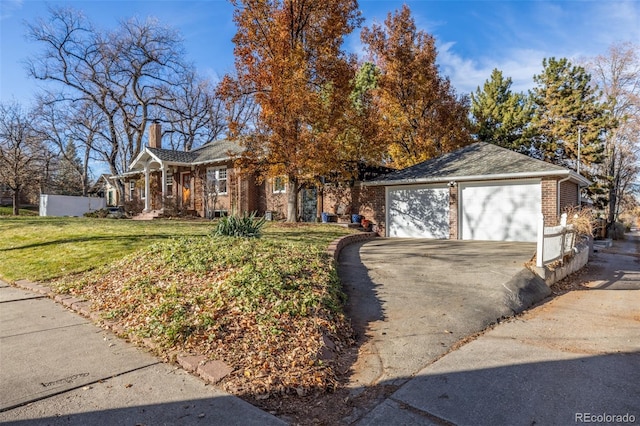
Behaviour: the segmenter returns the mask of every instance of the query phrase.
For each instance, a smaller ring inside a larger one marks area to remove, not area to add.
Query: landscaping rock
[[[205,362],[208,359],[202,355],[178,355],[176,360],[180,366],[189,372],[195,372],[200,364]]]
[[[206,381],[215,384],[228,375],[234,370],[222,361],[214,360],[201,364],[199,364],[197,370],[198,375]]]

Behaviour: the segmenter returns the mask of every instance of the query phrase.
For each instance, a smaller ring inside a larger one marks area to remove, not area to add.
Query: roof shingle
[[[529,173],[534,174],[566,174],[570,171],[566,168],[529,157],[525,155],[492,144],[481,142],[477,142],[461,149],[415,165],[377,178],[375,182],[390,184],[395,183],[424,182],[450,180],[458,180],[466,178],[483,176],[489,179],[493,176],[495,177],[513,174],[519,176]]]

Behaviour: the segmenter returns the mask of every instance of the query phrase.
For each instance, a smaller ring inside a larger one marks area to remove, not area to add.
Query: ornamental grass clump
[[[266,223],[266,219],[264,218],[257,219],[255,211],[248,215],[245,211],[242,216],[234,215],[221,218],[217,223],[213,233],[216,236],[226,236],[248,238],[258,238],[261,236],[261,232]]]
[[[594,235],[595,222],[593,213],[590,209],[586,208],[579,209],[575,207],[571,207],[566,210],[567,218],[567,223],[573,225],[579,235],[590,236]]]

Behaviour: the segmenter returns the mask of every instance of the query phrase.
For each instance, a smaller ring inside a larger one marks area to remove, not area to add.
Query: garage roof
[[[435,183],[465,181],[527,178],[551,176],[567,177],[583,186],[588,186],[591,182],[582,176],[564,167],[548,163],[489,143],[477,142],[461,149],[398,171],[393,172],[379,177],[373,181],[365,182],[365,186],[396,185],[419,183]]]

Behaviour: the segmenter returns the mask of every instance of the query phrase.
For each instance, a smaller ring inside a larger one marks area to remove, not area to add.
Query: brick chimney
[[[149,128],[149,147],[154,148],[162,148],[161,143],[162,131],[160,122],[154,121]]]

